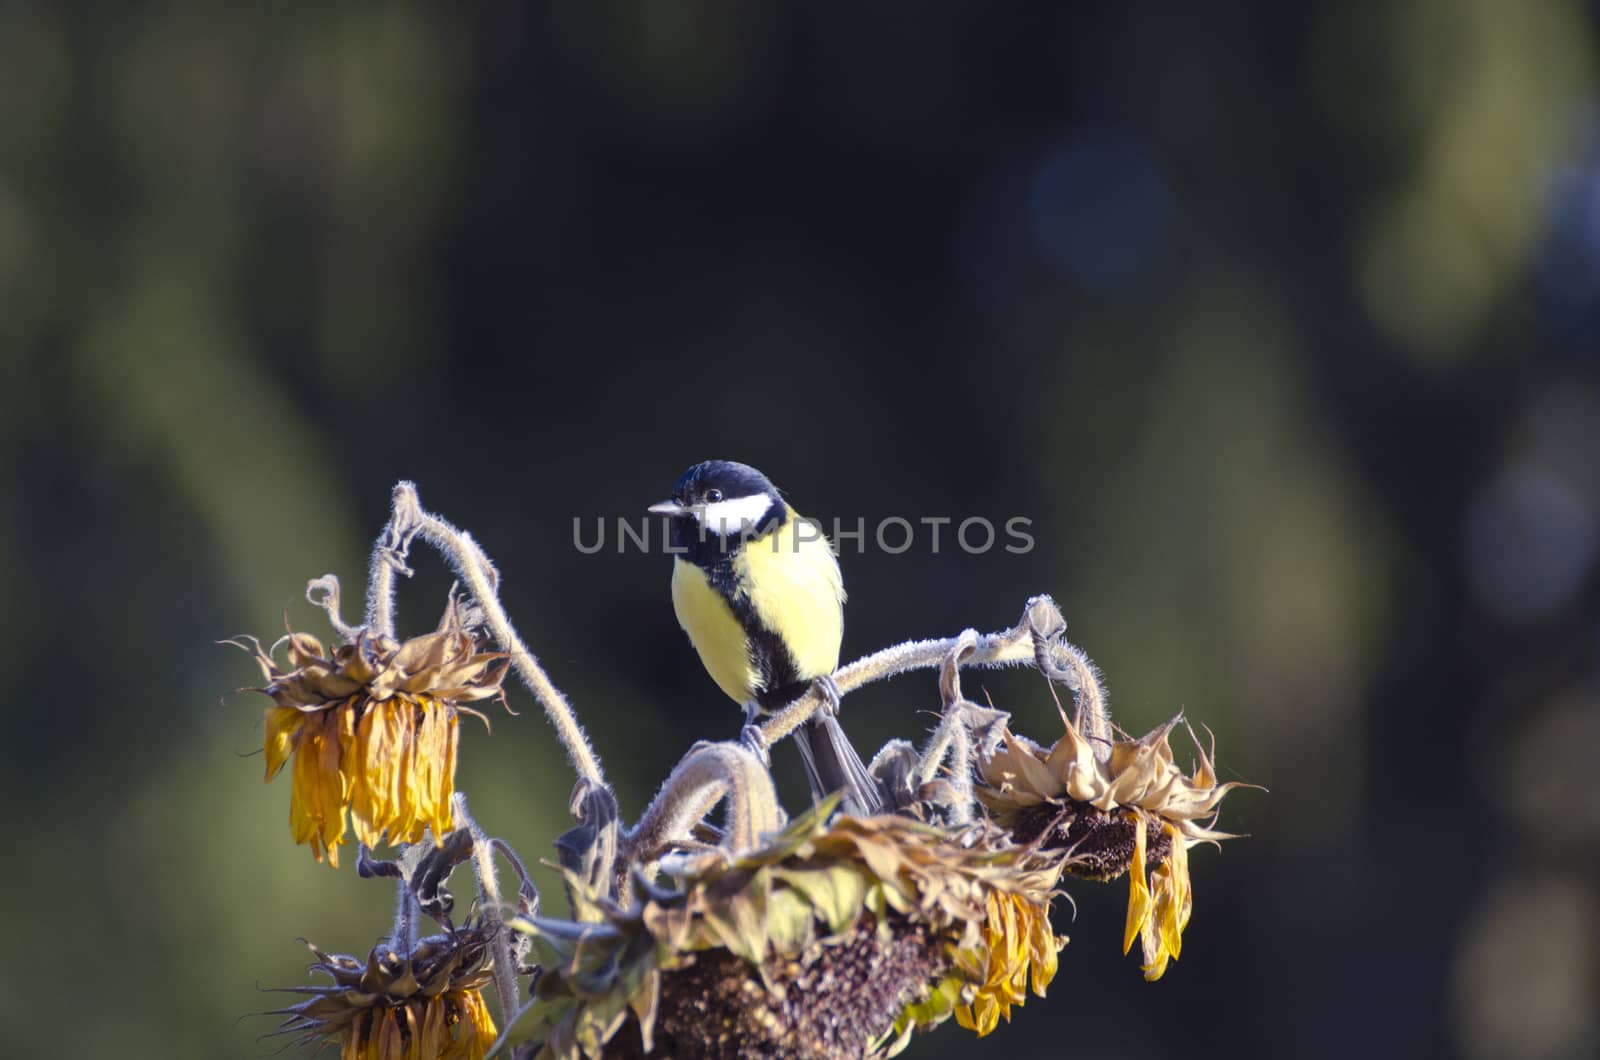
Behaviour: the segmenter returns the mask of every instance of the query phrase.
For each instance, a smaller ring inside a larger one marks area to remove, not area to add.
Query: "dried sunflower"
[[[422,940],[405,956],[382,944],[363,961],[350,955],[328,954],[310,945],[317,959],[310,968],[331,977],[333,985],[289,988],[290,992],[307,995],[306,1000],[272,1013],[287,1016],[275,1034],[293,1035],[296,1045],[329,1040],[341,1044],[340,1060],[482,1060],[498,1034],[481,992],[493,976],[487,964],[488,932],[478,924]]]
[[[1144,974],[1149,981],[1161,978],[1169,960],[1179,956],[1182,933],[1193,911],[1187,849],[1197,844],[1237,837],[1213,828],[1221,801],[1239,782],[1218,784],[1213,762],[1214,748],[1204,749],[1189,729],[1200,763],[1188,776],[1175,764],[1168,736],[1181,718],[1176,718],[1139,739],[1115,739],[1105,760],[1098,758],[1089,739],[1062,713],[1065,732],[1051,748],[1042,748],[1007,731],[995,752],[979,765],[983,783],[974,793],[1017,842],[1072,852],[1063,869],[1065,873],[1104,882],[1132,870],[1124,952],[1136,937],[1142,940]]]
[[[689,861],[669,888],[636,881],[642,897],[627,910],[609,902],[583,901],[577,920],[519,919],[510,924],[531,937],[541,972],[533,1005],[517,1033],[534,1041],[522,1055],[559,1058],[650,1056],[742,1057],[893,1056],[915,1031],[955,1016],[962,1025],[985,1033],[1022,998],[1029,981],[1040,996],[1054,973],[1061,940],[1051,932],[1047,913],[1060,865],[1010,843],[985,824],[954,833],[893,816],[828,820],[832,799],[799,818],[759,849],[735,856],[719,852]]]
[[[230,642],[253,652],[269,684],[259,690],[277,704],[266,709],[264,749],[268,782],[293,758],[290,822],[294,842],[310,844],[314,857],[338,866],[338,846],[345,842],[347,808],[357,842],[375,846],[386,833],[390,843],[413,843],[430,827],[437,841],[451,830],[460,713],[475,713],[461,704],[503,695],[501,685],[506,669],[502,654],[478,652],[476,640],[465,628],[459,603],[452,597],[438,631],[402,642],[364,631],[329,654],[317,637],[291,631],[284,639],[290,667],[282,670],[254,637]]]

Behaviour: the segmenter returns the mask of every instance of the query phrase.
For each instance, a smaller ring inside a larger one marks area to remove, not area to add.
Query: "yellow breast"
[[[727,600],[713,587],[702,569],[679,557],[674,560],[672,595],[677,620],[686,632],[710,675],[721,690],[742,705],[753,699],[759,683],[759,676],[750,653],[747,636]]]
[[[793,680],[806,680],[831,673],[837,668],[842,634],[842,607],[845,597],[839,566],[825,539],[795,533],[796,518],[791,511],[791,520],[767,539],[747,542],[733,560],[734,582],[746,598],[745,618],[778,635],[793,665]],[[704,570],[678,556],[673,566],[672,593],[676,615],[714,681],[723,692],[740,704],[750,703],[763,688],[763,675],[740,615],[711,583]]]
[[[735,559],[734,567],[748,591],[754,612],[763,626],[780,634],[795,665],[797,679],[806,680],[831,673],[837,668],[842,635],[844,592],[839,566],[825,538],[796,532],[798,517],[791,511],[791,519],[767,538],[747,543]]]

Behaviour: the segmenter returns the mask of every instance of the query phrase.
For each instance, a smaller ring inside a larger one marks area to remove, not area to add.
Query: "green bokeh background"
[[[1223,776],[1267,785],[1231,798],[1221,823],[1252,838],[1193,855],[1197,907],[1181,961],[1153,986],[1118,952],[1125,888],[1081,885],[1057,984],[983,1044],[948,1026],[909,1055],[1593,1057],[1600,1048],[1600,894],[1590,873],[1600,830],[1590,762],[1600,742],[1600,584],[1593,565],[1600,508],[1600,165],[1593,7],[1573,0],[1195,5],[631,3],[412,5],[0,4],[0,662],[13,851],[0,891],[11,920],[0,1012],[11,1056],[258,1057],[273,987],[302,981],[305,939],[364,953],[389,922],[389,888],[319,866],[287,837],[288,782],[262,785],[254,667],[219,638],[324,625],[300,595],[307,578],[337,571],[352,610],[393,481],[415,478],[425,504],[473,531],[501,567],[509,610],[587,724],[631,817],[692,741],[738,731],[671,619],[662,555],[575,550],[572,521],[634,517],[690,462],[715,455],[756,463],[820,518],[1029,517],[1034,552],[845,550],[848,658],[899,639],[1011,625],[1029,594],[1051,592],[1106,676],[1118,721],[1139,733],[1180,711],[1216,730]],[[459,779],[482,823],[536,860],[562,828],[571,775],[527,694],[487,734],[466,731]],[[928,728],[933,678],[911,677],[849,699],[845,722],[864,749]],[[976,682],[1036,737],[1052,736],[1053,706],[1037,678],[988,674]],[[449,579],[424,555],[400,599],[403,628],[432,628]],[[783,790],[800,806],[797,761],[777,749]]]

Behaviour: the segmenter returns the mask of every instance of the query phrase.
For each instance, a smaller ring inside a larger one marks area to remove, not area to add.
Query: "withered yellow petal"
[[[270,781],[279,772],[291,753],[303,719],[305,715],[294,707],[266,707],[264,725],[265,730],[264,751],[266,765],[265,780]]]
[[[1128,872],[1130,884],[1129,902],[1125,926],[1124,953],[1128,953],[1135,938],[1139,937],[1152,912],[1152,900],[1146,877],[1146,829],[1142,814],[1137,811],[1131,811],[1135,823],[1134,836],[1134,851]]]

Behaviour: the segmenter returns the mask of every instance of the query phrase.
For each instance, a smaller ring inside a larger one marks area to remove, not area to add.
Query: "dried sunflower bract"
[[[318,638],[294,631],[285,636],[289,666],[283,670],[253,637],[231,642],[252,651],[269,684],[259,689],[276,703],[266,709],[264,749],[268,782],[293,758],[290,829],[296,843],[309,844],[315,857],[338,866],[338,846],[346,841],[346,810],[357,841],[372,846],[386,836],[394,844],[418,842],[429,827],[438,841],[451,830],[460,713],[474,713],[464,703],[502,696],[503,654],[479,652],[476,639],[465,629],[459,604],[453,598],[437,631],[401,642],[365,631],[328,653]]]
[[[350,955],[328,954],[310,945],[317,959],[310,968],[333,979],[332,985],[288,988],[307,999],[274,1013],[287,1017],[275,1033],[293,1036],[296,1045],[327,1041],[340,1043],[340,1060],[483,1060],[498,1034],[481,992],[493,977],[487,965],[487,932],[481,925],[422,939],[404,956],[382,943],[363,961]]]
[[[641,1055],[719,1057],[891,1056],[903,1049],[913,1032],[956,1015],[962,1025],[986,1034],[1031,989],[1041,997],[1055,970],[1061,939],[1052,933],[1047,912],[1060,867],[981,825],[954,832],[891,816],[826,819],[833,802],[825,802],[753,852],[697,856],[668,888],[637,881],[641,900],[625,909],[611,902],[586,902],[576,920],[521,919],[510,925],[530,936],[541,973],[531,1010],[516,1034],[536,1043],[517,1055],[559,1058]]]
[[[1186,774],[1175,764],[1168,736],[1181,718],[1175,718],[1141,738],[1114,740],[1104,761],[1096,755],[1094,745],[1063,712],[1064,733],[1051,748],[1042,748],[1008,731],[994,753],[979,766],[983,782],[975,794],[1017,841],[1070,852],[1065,873],[1104,882],[1130,871],[1130,895],[1124,942],[1125,953],[1136,937],[1142,940],[1144,974],[1149,981],[1162,977],[1170,960],[1179,957],[1182,933],[1193,911],[1187,849],[1197,844],[1238,837],[1213,828],[1220,802],[1239,782],[1218,784],[1213,762],[1214,746],[1208,751],[1189,730],[1199,761],[1192,774]]]

